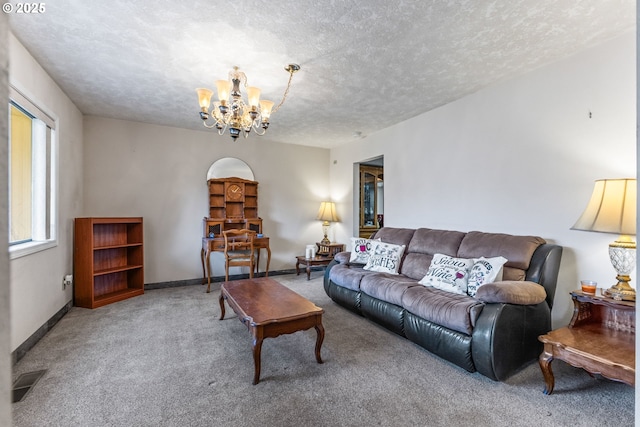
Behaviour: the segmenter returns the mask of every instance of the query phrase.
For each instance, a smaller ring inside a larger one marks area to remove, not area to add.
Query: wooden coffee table
[[[269,278],[257,278],[225,282],[221,284],[221,291],[219,300],[221,311],[220,320],[224,319],[225,311],[224,301],[226,300],[228,304],[238,316],[240,320],[251,331],[253,338],[254,378],[253,385],[258,384],[260,376],[262,343],[265,338],[276,337],[283,334],[288,334],[314,327],[317,333],[315,356],[318,363],[323,363],[321,356],[321,347],[324,337],[324,329],[322,323],[322,315],[324,311],[308,300],[284,286]]]

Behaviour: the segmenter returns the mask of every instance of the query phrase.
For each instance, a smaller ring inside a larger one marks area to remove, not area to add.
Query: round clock
[[[227,187],[226,196],[228,200],[237,201],[242,199],[243,197],[243,191],[241,187],[236,184],[232,184]]]

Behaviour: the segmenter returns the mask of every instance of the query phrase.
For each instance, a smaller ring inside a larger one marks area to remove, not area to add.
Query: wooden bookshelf
[[[141,217],[119,218],[76,218],[74,224],[74,297],[76,307],[95,308],[145,293],[144,292],[143,221]]]

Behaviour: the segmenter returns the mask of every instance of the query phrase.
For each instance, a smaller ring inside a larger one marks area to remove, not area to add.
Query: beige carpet
[[[311,330],[265,340],[263,347],[261,383],[252,386],[253,368],[250,334],[228,308],[227,319],[219,322],[218,283],[210,295],[199,285],[147,291],[144,295],[94,310],[74,308],[14,367],[14,379],[20,374],[43,369],[48,371],[23,401],[13,404],[14,426],[401,426],[633,426],[634,388],[587,374],[560,361],[553,362],[556,384],[553,396],[544,396],[542,376],[536,362],[501,384],[477,374],[471,374],[434,356],[419,347],[336,305],[323,293],[321,272],[313,272],[311,282],[303,275],[275,276],[277,280],[326,309],[323,321],[326,332],[322,353],[325,364],[317,364],[314,357],[315,331]]]

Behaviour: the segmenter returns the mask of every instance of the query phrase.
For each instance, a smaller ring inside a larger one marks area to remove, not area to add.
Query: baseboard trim
[[[11,357],[12,365],[14,365],[27,354],[28,351],[35,346],[40,339],[46,335],[71,308],[73,305],[73,301],[69,301],[43,325],[11,353]]]
[[[204,282],[202,278],[198,278],[194,279],[189,279],[173,281],[150,283],[146,283],[144,286],[145,291],[152,290],[186,286],[200,285]],[[296,269],[291,269],[287,270],[283,270],[269,271],[269,277],[296,273]],[[238,274],[236,275],[230,275],[229,280],[236,280],[249,278],[249,274]],[[211,283],[225,282],[225,276],[215,276],[211,278]],[[253,276],[256,277],[264,277],[264,273],[260,273],[259,276]]]

